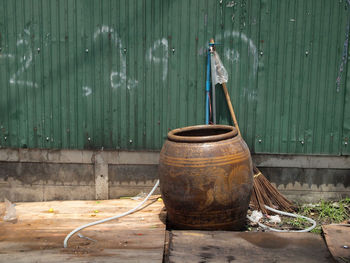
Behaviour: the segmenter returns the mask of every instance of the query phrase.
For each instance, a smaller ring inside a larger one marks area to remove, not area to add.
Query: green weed
[[[300,229],[304,228],[304,226],[308,224],[308,221],[302,218],[295,218],[285,221],[285,223],[293,227],[293,228]]]
[[[321,201],[321,204],[318,210],[319,214],[319,215],[318,219],[322,220],[329,221],[332,223],[338,223],[346,219],[347,215],[345,208],[342,202],[336,203]]]

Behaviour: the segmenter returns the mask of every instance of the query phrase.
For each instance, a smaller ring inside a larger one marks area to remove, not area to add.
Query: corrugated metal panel
[[[258,95],[257,125],[255,147],[255,152],[282,153],[320,154],[341,154],[340,142],[342,138],[342,125],[344,110],[344,79],[338,93],[336,86],[336,81],[342,54],[343,42],[345,37],[347,16],[346,1],[330,1],[326,0],[308,1],[280,1],[262,0],[260,42],[259,49],[261,53],[259,63],[258,84],[259,88]]]
[[[344,99],[344,109],[343,130],[343,134],[341,142],[342,155],[350,155],[350,67],[348,64],[347,67],[343,69],[345,72],[341,75],[342,79],[346,79],[346,87]],[[345,74],[346,71],[346,76]]]
[[[204,101],[206,56],[205,51],[209,38],[214,37],[219,44],[217,49],[229,73],[228,87],[236,110],[243,135],[253,151],[277,153],[316,153],[339,154],[341,147],[344,105],[344,87],[336,94],[334,84],[339,64],[346,23],[345,2],[320,0],[306,1],[259,1],[247,0],[225,1],[201,0],[185,1],[144,0],[118,1],[110,0],[96,1],[70,0],[53,1],[27,0],[17,1],[5,0],[0,2],[0,102],[1,147],[66,148],[159,149],[169,129],[185,126],[204,123]],[[230,118],[221,88],[217,86],[218,123],[231,123]]]
[[[223,44],[216,47],[224,64],[228,71],[229,76],[229,80],[227,85],[240,127],[242,133],[249,146],[254,144],[257,98],[257,85],[258,59],[258,44],[260,24],[260,4],[256,1],[227,1],[220,5],[220,10],[216,15],[217,22],[220,26],[215,35],[216,41]],[[221,87],[217,87],[218,122],[223,123],[232,124],[231,119]]]

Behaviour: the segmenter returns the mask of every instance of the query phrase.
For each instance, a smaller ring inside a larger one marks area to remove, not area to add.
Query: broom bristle
[[[284,211],[290,212],[294,212],[294,207],[293,203],[284,197],[266,178],[255,166],[254,171],[255,173],[253,183],[253,192],[251,198],[251,203],[254,208],[259,210],[266,214],[272,213],[265,208],[265,205]]]

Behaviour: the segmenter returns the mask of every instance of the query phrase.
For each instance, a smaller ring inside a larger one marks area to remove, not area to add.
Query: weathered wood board
[[[338,224],[339,225],[326,225],[322,226],[322,227],[327,245],[329,250],[337,262],[350,262],[350,227],[347,223],[342,225]]]
[[[262,262],[289,262],[308,263],[333,262],[332,257],[320,236],[312,233],[292,233],[252,232],[205,231],[172,231],[170,239],[169,256],[169,262],[177,263],[192,262]]]
[[[142,210],[122,218],[88,228],[80,232],[83,236],[93,239],[94,241],[79,237],[75,234],[69,241],[68,248],[63,248],[63,240],[68,233],[78,226],[125,212],[138,205],[140,201],[125,199],[98,201],[62,201],[17,203],[16,207],[18,219],[17,223],[3,222],[3,212],[0,215],[0,262],[62,262],[66,261],[73,262],[162,262],[165,236],[165,214],[162,201],[157,201],[158,198],[154,196],[147,202]],[[4,203],[0,203],[0,212],[4,210]],[[49,212],[51,207],[53,211]]]

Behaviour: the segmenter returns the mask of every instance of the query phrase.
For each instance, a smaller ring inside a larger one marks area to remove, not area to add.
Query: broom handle
[[[226,83],[222,83],[222,85],[227,102],[230,112],[231,116],[235,126],[237,129],[239,135],[241,136],[240,130],[238,124],[233,108],[231,101],[226,85]],[[257,177],[262,174],[260,170],[253,164],[254,177]]]
[[[225,95],[226,99],[229,109],[231,116],[233,120],[235,126],[237,130],[239,135],[241,136],[240,130],[238,124],[233,108],[231,101],[226,85],[226,83],[222,83],[223,90]]]

